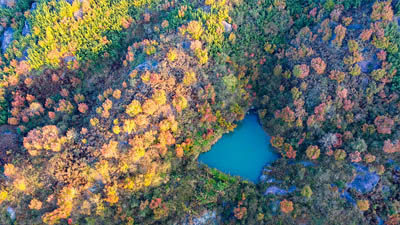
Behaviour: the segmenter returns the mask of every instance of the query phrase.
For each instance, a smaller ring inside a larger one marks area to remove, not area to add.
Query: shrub
[[[59,101],[58,105],[59,106],[55,108],[57,112],[62,112],[70,114],[73,112],[74,108],[74,107],[70,101],[63,99]]]
[[[165,104],[167,100],[165,91],[163,90],[156,90],[152,97],[155,102],[160,106]]]
[[[293,74],[295,77],[303,79],[304,78],[308,76],[309,74],[309,66],[305,64],[300,64],[302,65],[298,65],[294,66],[293,70]]]
[[[246,207],[242,207],[238,206],[239,207],[235,207],[233,211],[234,212],[234,216],[238,219],[241,220],[247,213],[247,209]]]
[[[346,32],[346,28],[340,24],[336,26],[334,32],[336,35],[335,39],[331,42],[334,44],[338,47],[340,47],[342,44],[342,42],[345,36]]]
[[[280,204],[280,208],[282,212],[287,214],[293,211],[294,207],[293,206],[293,202],[291,201],[289,201],[285,199],[281,201]]]
[[[129,134],[136,130],[136,125],[134,120],[132,119],[128,119],[124,120],[123,130]]]
[[[138,114],[140,115],[137,115],[134,121],[136,125],[143,128],[149,124],[149,120],[147,116],[148,115],[142,114]]]
[[[207,63],[208,61],[208,52],[205,48],[204,50],[200,49],[196,49],[195,52],[195,54],[198,59],[200,64],[202,65]]]
[[[167,57],[168,61],[172,62],[175,61],[176,57],[177,59],[177,50],[175,49],[170,49],[168,53],[167,52]]]
[[[184,156],[184,152],[182,147],[180,146],[176,146],[175,151],[176,149],[176,157],[181,158]]]
[[[312,190],[309,185],[305,185],[307,186],[304,186],[301,192],[302,196],[309,198],[311,197],[313,193]]]
[[[364,157],[365,162],[367,163],[371,163],[375,161],[376,157],[376,156],[373,155],[368,153],[368,155],[367,153]]]
[[[43,127],[39,129],[34,129],[29,132],[27,136],[23,140],[23,144],[30,154],[30,155],[35,156],[39,154],[41,150],[49,150],[57,152],[61,150],[61,149],[67,138],[59,136],[59,130],[56,126],[52,125],[48,125]]]
[[[25,179],[21,178],[17,178],[19,179],[15,179],[13,183],[14,187],[18,190],[21,191],[25,191],[27,188]]]
[[[156,102],[151,99],[147,99],[149,100],[146,100],[143,104],[142,108],[144,113],[149,114],[147,115],[152,115],[158,110],[158,106]]]
[[[78,194],[76,189],[72,187],[64,187],[61,191],[60,195],[57,201],[58,208],[50,212],[45,213],[42,217],[43,222],[49,224],[53,224],[57,223],[60,219],[65,219],[69,217],[72,211],[73,207],[73,201],[77,196]]]
[[[117,145],[118,147],[118,142],[111,140],[110,141],[108,144],[104,144],[101,150],[102,155],[106,158],[117,158],[118,156],[118,150]]]
[[[114,98],[116,99],[120,99],[121,95],[121,91],[117,89],[118,90],[114,90],[113,95]]]
[[[188,23],[186,31],[190,34],[193,39],[198,40],[200,38],[204,31],[202,26],[201,22],[193,20]]]
[[[42,207],[42,202],[35,198],[31,200],[29,206],[30,209],[40,210]]]
[[[282,118],[282,120],[288,123],[294,122],[295,120],[295,114],[293,110],[291,110],[287,105],[282,111],[280,114],[280,118]]]
[[[109,202],[110,204],[111,205],[112,205],[118,202],[119,198],[117,191],[117,185],[110,185],[106,186],[106,196],[105,201]]]
[[[8,117],[8,124],[14,126],[15,126],[19,124],[19,120],[18,119],[14,117],[10,117],[9,119]]]
[[[8,198],[8,192],[4,190],[1,190],[0,193],[0,204]]]
[[[361,74],[361,68],[358,64],[354,64],[356,65],[350,67],[350,69],[349,74],[353,76],[357,76]]]
[[[83,103],[79,103],[78,106],[78,111],[84,114],[85,113],[87,112],[88,108],[87,104]]]
[[[278,136],[272,136],[270,140],[271,145],[275,148],[279,149],[283,146],[284,140],[282,137]]]
[[[186,86],[190,86],[196,82],[197,81],[196,76],[196,74],[192,71],[188,71],[186,72],[185,72],[183,80],[183,84]]]
[[[363,41],[368,41],[370,38],[373,32],[373,30],[371,29],[364,29],[360,35],[360,37],[359,38]]]
[[[391,7],[391,2],[393,1],[389,0],[391,1],[384,1],[380,2],[376,1],[373,6],[373,10],[371,14],[371,19],[375,21],[383,19],[381,20],[391,21],[393,18],[393,11]]]
[[[326,63],[319,57],[317,58],[313,58],[311,62],[311,67],[315,70],[317,74],[323,74],[326,68]]]
[[[355,153],[350,153],[350,156],[351,162],[360,162],[361,160],[360,152],[358,151],[353,152]]]
[[[394,121],[388,117],[384,116],[379,116],[375,118],[374,123],[376,125],[378,133],[383,134],[391,134],[391,130],[394,125]]]
[[[172,102],[174,107],[175,107],[178,112],[180,112],[185,109],[188,105],[187,99],[184,96],[180,95],[176,97],[175,97]]]
[[[291,92],[293,100],[296,100],[300,98],[302,94],[301,90],[300,92],[299,89],[297,87],[293,87],[291,90]]]
[[[126,111],[126,112],[129,116],[133,117],[141,112],[142,112],[142,108],[140,102],[136,100],[134,100],[127,106]]]
[[[392,143],[390,139],[384,141],[383,151],[386,153],[391,153],[400,152],[400,142],[398,140],[393,143]]]
[[[233,92],[235,91],[238,84],[238,80],[236,76],[232,74],[225,76],[222,78],[224,84],[229,91]]]
[[[15,175],[17,170],[16,169],[13,164],[5,164],[4,167],[4,175],[10,177],[14,176]]]
[[[337,149],[336,151],[335,149],[334,156],[335,160],[336,160],[340,161],[345,159],[347,155],[345,151],[341,149]]]
[[[309,146],[306,151],[306,154],[309,159],[313,159],[314,160],[319,158],[320,152],[320,148],[319,150],[318,146]]]
[[[386,73],[385,69],[376,69],[378,70],[373,70],[371,73],[372,78],[377,81],[378,81],[385,77]]]
[[[330,73],[329,78],[333,80],[335,80],[339,83],[343,82],[345,78],[345,74],[346,75],[344,72],[336,70],[332,70]]]
[[[362,211],[367,211],[369,208],[369,201],[367,200],[357,200],[357,207]]]
[[[357,42],[354,40],[349,40],[348,43],[348,48],[351,53],[357,52],[359,50],[359,46]]]

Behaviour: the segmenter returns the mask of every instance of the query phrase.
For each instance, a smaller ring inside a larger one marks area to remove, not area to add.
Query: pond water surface
[[[238,125],[233,132],[223,135],[221,139],[215,144],[212,147],[210,151],[200,154],[198,159],[199,161],[228,174],[241,176],[243,178],[254,182],[258,182],[258,179],[264,166],[276,160],[278,156],[274,151],[270,143],[270,138],[266,132],[262,128],[258,121],[257,115],[253,114],[249,114]]]

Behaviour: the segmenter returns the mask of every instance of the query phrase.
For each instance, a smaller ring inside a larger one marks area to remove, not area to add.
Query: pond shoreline
[[[210,144],[210,150],[199,154],[198,161],[204,163],[210,167],[215,168],[227,174],[239,176],[246,180],[249,180],[255,183],[258,182],[263,168],[277,159],[278,157],[275,151],[270,144],[269,140],[270,138],[261,125],[258,116],[253,110],[249,110],[244,119],[238,123],[238,125],[233,132],[229,132],[222,135]]]

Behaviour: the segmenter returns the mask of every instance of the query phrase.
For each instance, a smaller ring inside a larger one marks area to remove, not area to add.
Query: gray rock
[[[390,193],[390,187],[386,185],[382,185],[381,189],[382,193]]]
[[[75,1],[73,0],[66,0],[68,3],[72,5],[72,3]],[[79,0],[80,3],[84,2],[82,1],[84,0]]]
[[[95,181],[97,182],[93,184],[89,189],[89,191],[91,191],[93,193],[97,193],[103,189],[104,187],[104,185],[102,181]]]
[[[377,217],[378,225],[384,225],[385,221],[381,218],[378,216]]]
[[[302,161],[298,162],[294,161],[291,161],[287,164],[291,165],[296,164],[300,164],[305,167],[315,166],[316,165],[312,162],[308,161]]]
[[[32,11],[36,9],[37,7],[37,3],[35,2],[33,3],[32,3],[30,11],[31,10]]]
[[[348,28],[346,29],[359,30],[363,29],[363,25],[359,24],[352,24],[346,27]]]
[[[156,68],[158,64],[158,62],[156,61],[146,60],[144,63],[140,64],[134,68],[139,71],[151,70]]]
[[[280,183],[280,182],[273,178],[268,179],[266,182],[269,183],[271,183],[275,182]]]
[[[27,20],[25,20],[25,22],[24,26],[22,30],[22,35],[25,36],[29,34],[30,34],[30,28],[29,24]]]
[[[270,205],[269,205],[274,215],[275,214],[278,212],[279,212],[280,205],[280,201],[278,200],[271,202]]]
[[[76,57],[74,56],[67,56],[62,59],[67,63],[71,61],[76,60]]]
[[[332,133],[328,133],[326,134],[321,138],[320,143],[326,148],[331,148],[332,146],[337,144],[338,142],[338,136],[337,138],[336,134]]]
[[[15,210],[11,207],[9,207],[11,206],[7,207],[7,212],[12,220],[15,220],[16,218]]]
[[[287,190],[285,190],[276,186],[270,186],[270,188],[269,186],[264,194],[265,195],[271,194],[276,195],[284,195],[289,194],[295,191],[297,188],[296,186],[292,186]]]
[[[363,77],[361,81],[361,85],[364,91],[365,90],[366,90],[368,86],[369,82],[369,78],[368,77],[364,77],[364,79]]]
[[[303,161],[299,162],[301,164],[305,167],[311,167],[316,165],[312,162],[308,161]]]
[[[391,165],[395,163],[396,162],[392,159],[389,159],[385,162]]]
[[[333,42],[332,41],[336,38],[336,34],[334,33],[333,33],[330,40],[328,41],[330,42],[329,45],[330,47],[334,47]]]
[[[400,17],[398,16],[394,16],[393,19],[394,22],[397,22],[398,26],[400,23]]]
[[[262,182],[266,181],[267,177],[266,175],[262,175],[259,177],[259,181]]]
[[[217,216],[216,211],[206,211],[201,215],[197,217],[191,219],[188,217],[181,223],[178,224],[187,225],[209,225],[218,224],[218,220]]]
[[[207,212],[201,216],[197,218],[193,219],[193,225],[197,225],[208,224],[212,221],[214,221],[216,217],[216,212],[214,211],[210,212],[212,213],[208,212]]]
[[[14,30],[10,27],[8,28],[7,28],[3,35],[2,44],[1,49],[2,47],[3,53],[4,53],[9,46],[13,40],[13,36]]]
[[[271,169],[265,168],[264,168],[262,173],[268,173],[272,171]]]
[[[290,193],[294,192],[297,188],[296,186],[290,186],[288,190],[289,194]]]
[[[354,164],[354,166],[357,172],[357,174],[355,178],[351,183],[347,184],[347,187],[350,188],[354,189],[362,194],[367,193],[372,191],[378,183],[380,179],[380,177],[377,173],[373,172],[369,172],[368,168],[364,166],[362,166],[358,164]]]
[[[285,195],[289,192],[276,186],[271,186],[270,188],[269,186],[264,194],[265,195],[271,194],[276,195]]]
[[[361,72],[365,73],[369,73],[376,69],[378,69],[380,66],[380,64],[378,60],[376,59],[371,59],[367,60],[364,60],[360,62],[357,63],[357,65],[359,65],[361,69]]]
[[[356,203],[356,202],[349,192],[346,190],[344,190],[340,188],[338,188],[339,194],[340,192],[340,197],[346,199],[347,202],[353,205],[357,204]],[[331,187],[337,187],[337,185],[335,184],[331,184]]]
[[[190,41],[186,41],[182,43],[182,48],[187,49],[189,49],[191,44]]]
[[[21,59],[22,60],[27,60],[28,58],[28,49],[26,49],[23,51],[23,55]]]
[[[340,197],[345,198],[347,201],[348,202],[354,205],[356,204],[356,202],[352,196],[351,196],[349,192],[345,191],[343,191],[340,195]]]
[[[222,21],[222,26],[223,24],[226,33],[230,33],[232,30],[232,25],[226,22],[227,21]]]
[[[209,6],[203,6],[202,9],[204,12],[209,13],[211,12],[211,7]]]

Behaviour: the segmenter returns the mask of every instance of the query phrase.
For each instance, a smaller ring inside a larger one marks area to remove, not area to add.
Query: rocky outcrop
[[[3,35],[2,40],[2,46],[1,46],[3,53],[4,53],[11,43],[12,43],[13,39],[14,30],[10,27],[6,29]]]
[[[380,177],[377,173],[373,172],[369,172],[368,168],[364,166],[362,166],[358,164],[354,164],[357,174],[353,181],[351,183],[347,184],[347,187],[350,188],[354,189],[359,192],[364,194],[372,191],[378,183],[380,179]]]

